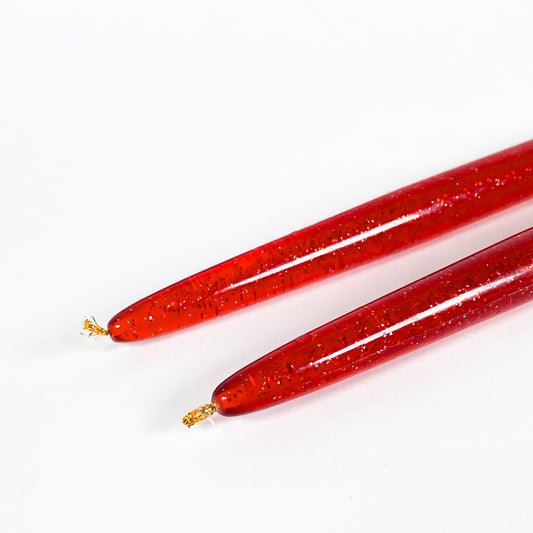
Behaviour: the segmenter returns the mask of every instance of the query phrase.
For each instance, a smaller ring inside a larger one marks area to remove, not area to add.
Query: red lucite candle
[[[213,393],[209,415],[216,410],[223,415],[237,415],[265,408],[308,393],[371,368],[533,299],[533,228],[523,232],[410,284],[324,325],[275,350],[245,367],[221,383]],[[207,413],[201,412],[198,420],[205,417]]]
[[[237,310],[339,272],[432,238],[533,196],[533,140],[523,144],[406,187],[257,248],[178,282],[139,301],[114,316],[107,326],[114,341],[132,341],[157,336]]]

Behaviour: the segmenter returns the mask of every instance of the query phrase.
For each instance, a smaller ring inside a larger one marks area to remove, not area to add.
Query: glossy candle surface
[[[189,326],[245,307],[339,272],[432,238],[533,196],[533,140],[523,144],[398,190],[250,251],[176,283],[137,302],[112,318],[107,326],[114,341],[130,341],[148,338]]]
[[[213,393],[212,402],[218,403],[218,413],[225,415],[236,415],[268,407],[315,390],[363,371],[533,299],[533,228],[523,232],[387,295],[318,328],[277,349],[247,366],[223,382]]]

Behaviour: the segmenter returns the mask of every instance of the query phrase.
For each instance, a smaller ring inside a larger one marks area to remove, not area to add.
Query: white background
[[[531,202],[424,246],[215,321],[155,341],[121,345],[79,336],[83,316],[93,314],[103,323],[132,301],[222,260],[419,179],[533,138],[533,4],[529,1],[269,1],[18,1],[0,6],[1,349],[0,354],[0,528],[2,532],[286,532],[290,531],[527,532],[533,531],[532,305],[525,306],[322,392],[255,414],[233,418],[218,417],[188,430],[179,421],[184,412],[209,400],[213,388],[231,372],[303,332],[531,225],[533,213]]]

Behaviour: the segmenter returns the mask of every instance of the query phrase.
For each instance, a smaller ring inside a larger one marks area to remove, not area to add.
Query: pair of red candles
[[[107,331],[87,319],[84,327],[92,333],[109,334],[114,341],[133,341],[157,336],[222,315],[438,236],[473,221],[533,197],[533,140],[401,189],[262,246],[180,281],[137,302],[119,313],[109,321]],[[184,416],[183,421],[188,427],[216,412],[225,415],[237,415],[265,408],[304,394],[353,375],[533,299],[533,228],[520,233],[374,301],[303,335],[248,365],[228,378],[215,389],[211,402]]]

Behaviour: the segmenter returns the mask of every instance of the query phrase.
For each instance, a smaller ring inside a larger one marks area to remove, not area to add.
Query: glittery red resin
[[[114,341],[133,341],[160,335],[225,314],[359,265],[434,237],[533,196],[533,140],[523,144],[401,189],[243,254],[176,283],[137,302],[112,318],[107,326]]]
[[[265,408],[305,394],[373,367],[533,299],[533,228],[523,232],[387,295],[318,328],[277,349],[247,366],[223,382],[213,393],[212,400],[218,404],[218,412],[223,415],[237,415]]]

